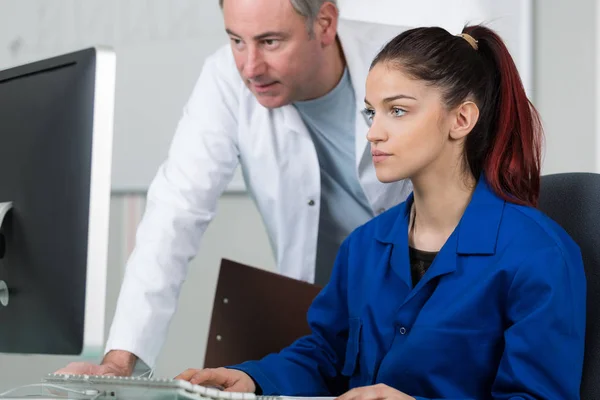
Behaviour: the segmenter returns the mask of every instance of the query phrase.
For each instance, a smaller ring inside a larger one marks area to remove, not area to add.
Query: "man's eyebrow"
[[[258,41],[263,40],[270,37],[276,37],[285,38],[289,36],[290,35],[285,32],[281,31],[269,31],[262,33],[253,37],[254,40]],[[230,35],[240,38],[242,37],[238,34],[229,29],[226,29],[226,32]]]
[[[280,31],[269,31],[256,36],[254,36],[254,40],[258,40],[257,41],[265,39],[271,37],[285,38],[289,36],[286,32]]]
[[[241,36],[237,34],[228,28],[226,28],[226,32],[227,34],[232,36],[241,37]]]

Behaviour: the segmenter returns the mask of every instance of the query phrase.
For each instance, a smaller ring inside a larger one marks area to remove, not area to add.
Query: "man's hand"
[[[385,400],[415,400],[414,397],[408,395],[384,384],[377,384],[377,385],[355,388],[338,397],[336,400]]]
[[[252,378],[244,372],[238,370],[222,368],[214,369],[188,369],[174,378],[181,380],[188,381],[193,384],[216,387],[222,390],[232,392],[239,392],[254,393],[256,390],[256,386]]]
[[[60,369],[55,372],[57,374],[87,375],[124,376],[131,376],[137,357],[130,352],[119,350],[114,350],[107,353],[101,365],[98,365],[86,362],[74,362],[69,364],[64,368]]]
[[[117,376],[126,376],[123,370],[117,368],[113,365],[108,364],[104,364],[98,365],[86,362],[72,362],[65,367],[56,371],[55,374],[85,375],[94,375]]]

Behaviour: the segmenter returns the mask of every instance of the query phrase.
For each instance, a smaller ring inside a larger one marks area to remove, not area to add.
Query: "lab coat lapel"
[[[362,110],[364,108],[365,86],[371,60],[365,58],[369,57],[361,47],[362,39],[355,34],[350,30],[340,26],[339,33],[339,37],[346,61],[355,94],[356,109],[355,128],[355,154],[356,166],[358,167],[364,155],[368,142],[366,136],[369,128],[363,115]]]

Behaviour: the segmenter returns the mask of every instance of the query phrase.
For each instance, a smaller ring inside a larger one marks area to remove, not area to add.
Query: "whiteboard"
[[[204,59],[227,41],[218,0],[0,0],[0,69],[96,45],[109,45],[117,52],[117,69],[112,184],[114,192],[145,192],[160,165],[164,160],[184,105],[200,72]],[[345,18],[408,26],[439,25],[457,34],[465,22],[488,21],[505,39],[517,62],[527,89],[531,92],[532,27],[531,0],[349,0],[339,0],[341,16]],[[243,191],[245,187],[239,171],[229,187],[229,191]]]

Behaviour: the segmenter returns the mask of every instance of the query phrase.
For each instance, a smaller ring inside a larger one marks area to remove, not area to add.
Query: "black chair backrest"
[[[600,174],[586,173],[563,173],[543,176],[541,182],[539,209],[562,226],[580,247],[587,279],[587,320],[584,367],[581,388],[581,400],[600,399]]]

